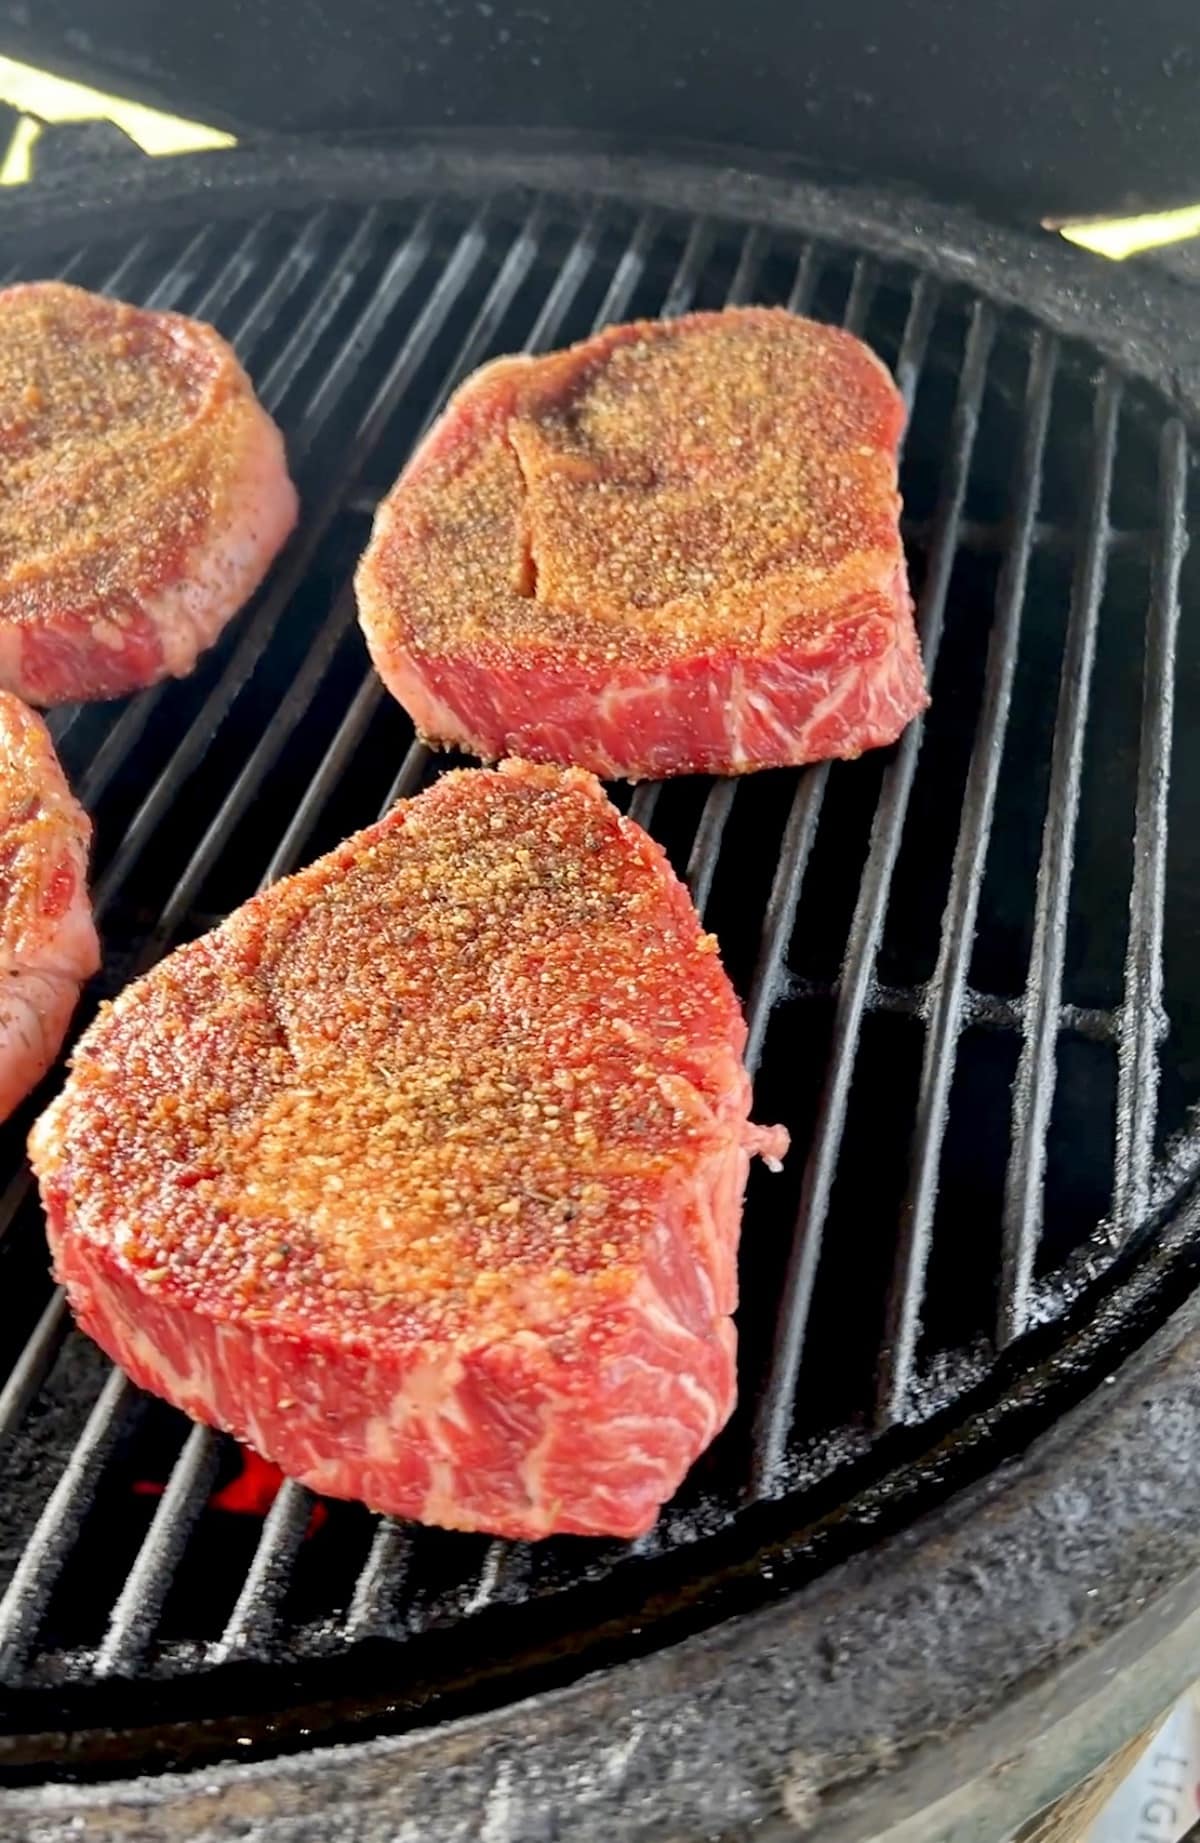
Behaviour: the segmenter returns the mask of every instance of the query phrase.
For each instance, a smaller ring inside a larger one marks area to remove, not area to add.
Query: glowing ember
[[[254,1449],[239,1445],[237,1451],[240,1464],[235,1476],[209,1496],[207,1509],[265,1517],[284,1481],[284,1475],[275,1465],[261,1457]],[[131,1487],[136,1495],[161,1496],[165,1488],[164,1483],[151,1480],[135,1480]],[[318,1502],[313,1507],[306,1534],[311,1537],[326,1521],[326,1508]]]
[[[262,1516],[266,1514],[283,1482],[283,1473],[251,1448],[240,1447],[241,1470],[233,1479],[210,1497],[209,1508]]]

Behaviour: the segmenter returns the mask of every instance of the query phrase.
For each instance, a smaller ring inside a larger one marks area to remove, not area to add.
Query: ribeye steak
[[[510,752],[633,779],[700,770],[720,774],[858,753],[893,740],[927,701],[898,525],[896,459],[903,403],[884,366],[857,337],[777,309],[747,308],[615,327],[558,354],[496,360],[462,386],[380,507],[357,581],[360,616],[377,671],[426,737],[494,759]]]
[[[297,506],[278,429],[259,404],[233,350],[212,328],[177,314],[140,310],[61,283],[22,284],[0,291],[0,685],[40,705],[123,694],[169,675],[184,675],[257,586],[296,520]]]
[[[100,952],[86,886],[91,822],[69,789],[44,722],[15,697],[0,691],[0,989],[0,1119],[6,1118],[42,1077],[59,1051],[84,981],[98,969]]]
[[[185,946],[118,998],[83,1038],[65,1089],[31,1136],[56,1266],[79,1322],[142,1385],[235,1434],[313,1488],[407,1518],[528,1538],[561,1531],[632,1536],[644,1530],[730,1413],[735,1394],[736,1259],[742,1192],[752,1151],[781,1154],[786,1136],[749,1127],[743,1019],[715,948],[660,848],[610,804],[591,775],[510,762],[496,772],[453,772],[301,873],[252,900],[213,933]]]

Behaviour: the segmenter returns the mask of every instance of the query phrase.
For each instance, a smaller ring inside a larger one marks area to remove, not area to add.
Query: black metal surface
[[[1195,1169],[1188,1110],[1200,1095],[1200,983],[1190,946],[1200,922],[1200,743],[1171,714],[1200,678],[1195,581],[1185,558],[1190,438],[1174,407],[1145,383],[1148,332],[1130,333],[1125,372],[1011,307],[1020,278],[977,272],[981,292],[896,257],[894,217],[845,246],[784,224],[804,201],[759,185],[757,212],[681,213],[670,174],[660,199],[529,197],[485,164],[495,197],[437,196],[400,161],[388,201],[237,220],[196,210],[133,247],[98,244],[66,258],[75,277],[213,316],[234,339],[286,432],[307,515],[264,593],[190,678],[119,706],[55,715],[62,755],[97,818],[96,898],[106,942],[106,991],[438,770],[368,674],[346,589],[372,504],[453,382],[492,351],[560,342],[610,318],[745,298],[788,301],[859,328],[895,367],[912,410],[903,462],[906,526],[935,705],[895,750],[833,768],[635,789],[628,802],[685,871],[747,1003],[760,1118],[785,1119],[797,1145],[784,1178],[753,1180],[743,1247],[742,1409],[650,1538],[638,1544],[508,1545],[399,1527],[335,1505],[316,1529],[310,1495],[287,1484],[260,1526],[207,1506],[230,1444],[141,1399],[73,1332],[47,1288],[38,1212],[19,1167],[22,1120],[0,1142],[11,1175],[0,1205],[0,1262],[7,1270],[0,1432],[9,1439],[0,1556],[10,1586],[0,1606],[0,1766],[13,1778],[173,1765],[370,1729],[426,1728],[632,1658],[611,1680],[668,1685],[674,1657],[763,1656],[781,1608],[749,1625],[717,1623],[785,1594],[1019,1452],[1190,1288],[1195,1239],[1177,1208]],[[1131,1530],[1109,1515],[1110,1577],[1054,1638],[1065,1657],[1132,1617],[1115,1547]],[[1059,1468],[1111,1431],[1132,1496],[1154,1471],[1127,1428],[1136,1407],[1125,1386],[1077,1449],[1057,1441]],[[913,1721],[967,1719],[962,1676],[933,1656]],[[1005,1603],[1002,1636],[1017,1675],[1047,1661],[1048,1627]],[[1111,353],[1115,336],[1076,270],[1056,312]],[[960,1583],[937,1607],[943,1643],[968,1651],[965,1619],[987,1617]],[[887,1582],[858,1565],[859,1629],[887,1616]],[[981,1555],[998,1556],[989,1510],[945,1513]],[[829,1777],[822,1713],[783,1709],[814,1749],[816,1784]],[[813,1586],[782,1603],[801,1650]],[[1181,1533],[1162,1572],[1169,1584],[1197,1562]],[[863,1717],[906,1747],[900,1711]],[[826,1584],[845,1622],[846,1569]],[[599,1694],[585,1679],[561,1706]]]
[[[208,0],[202,9],[167,9],[149,0],[106,0],[102,18],[83,0],[0,0],[0,48],[36,64],[240,133],[490,129],[569,128],[622,135],[627,145],[712,138],[731,148],[773,150],[872,181],[882,175],[1035,221],[1049,213],[1109,213],[1196,197],[1200,171],[1192,125],[1198,76],[1194,20],[1187,0],[1148,0],[1136,10],[1112,0],[1070,8],[1032,0],[1007,0],[1003,6],[948,5],[935,0],[745,0],[736,10],[717,0],[668,7],[653,0],[609,0],[604,8],[550,0],[529,7],[514,0],[339,0]]]

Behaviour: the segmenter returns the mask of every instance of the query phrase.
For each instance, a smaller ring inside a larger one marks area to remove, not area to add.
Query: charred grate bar
[[[652,1589],[695,1601],[772,1531],[793,1540],[843,1492],[886,1489],[897,1461],[985,1396],[999,1419],[1031,1328],[1053,1325],[1148,1223],[1165,1149],[1190,1169],[1187,1068],[1200,1065],[1200,996],[1177,944],[1199,920],[1167,879],[1170,794],[1176,661],[1187,647],[1188,434],[1162,404],[1070,341],[888,258],[724,218],[499,193],[490,199],[249,216],[68,253],[59,271],[111,292],[212,317],[233,340],[285,432],[306,505],[303,525],[255,604],[189,678],[111,708],[56,712],[54,734],[97,823],[96,903],[119,983],[440,771],[369,671],[353,619],[350,577],[376,499],[458,380],[497,351],[546,349],[614,319],[760,298],[836,319],[873,342],[894,369],[909,410],[901,481],[933,710],[884,756],[733,782],[646,784],[617,795],[665,844],[722,947],[745,999],[759,1116],[785,1119],[797,1147],[784,1178],[752,1183],[743,1251],[742,1410],[650,1538],[639,1544],[516,1545],[405,1528],[349,1506],[319,1506],[299,1484],[283,1483],[258,1523],[213,1507],[213,1488],[236,1462],[233,1442],[146,1401],[82,1343],[49,1283],[17,1126],[1,1139],[0,1252],[21,1303],[8,1334],[0,1425],[25,1481],[0,1519],[8,1581],[0,1607],[0,1764],[57,1766],[55,1726],[158,1732],[165,1714],[292,1707],[297,1667],[337,1659],[420,1658],[420,1707],[467,1678],[473,1631],[485,1625],[504,1696],[517,1693],[536,1645],[557,1628],[618,1646]]]

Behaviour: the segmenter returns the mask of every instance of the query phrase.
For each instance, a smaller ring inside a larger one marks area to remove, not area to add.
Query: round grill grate
[[[16,209],[10,276],[58,273],[133,300],[210,317],[232,340],[286,433],[306,517],[271,581],[192,676],[119,705],[57,712],[53,725],[68,770],[97,819],[96,893],[107,953],[98,998],[439,771],[369,673],[348,584],[375,503],[454,382],[493,353],[563,343],[608,320],[749,300],[785,303],[860,332],[894,369],[911,411],[902,464],[906,538],[935,702],[896,748],[856,762],[727,782],[691,780],[619,793],[685,874],[748,1007],[758,1118],[785,1121],[795,1146],[783,1178],[753,1177],[742,1244],[741,1408],[650,1537],[634,1545],[553,1542],[534,1548],[400,1527],[285,1485],[234,1511],[212,1497],[240,1466],[233,1445],[139,1395],[77,1335],[48,1283],[38,1209],[21,1164],[26,1115],[1,1134],[0,1261],[7,1271],[0,1428],[8,1442],[0,1559],[9,1586],[0,1608],[0,1767],[16,1778],[165,1764],[486,1710],[768,1602],[911,1519],[1029,1442],[1188,1291],[1192,1243],[1179,1212],[1200,1152],[1189,1111],[1199,1098],[1200,744],[1186,719],[1200,674],[1200,581],[1186,553],[1191,457],[1187,369],[1160,366],[1161,324],[1120,319],[1033,251],[1026,272],[957,243],[961,220],[919,231],[864,201],[690,168],[441,153],[219,156],[116,188],[107,232],[76,248],[82,217],[57,194]]]

